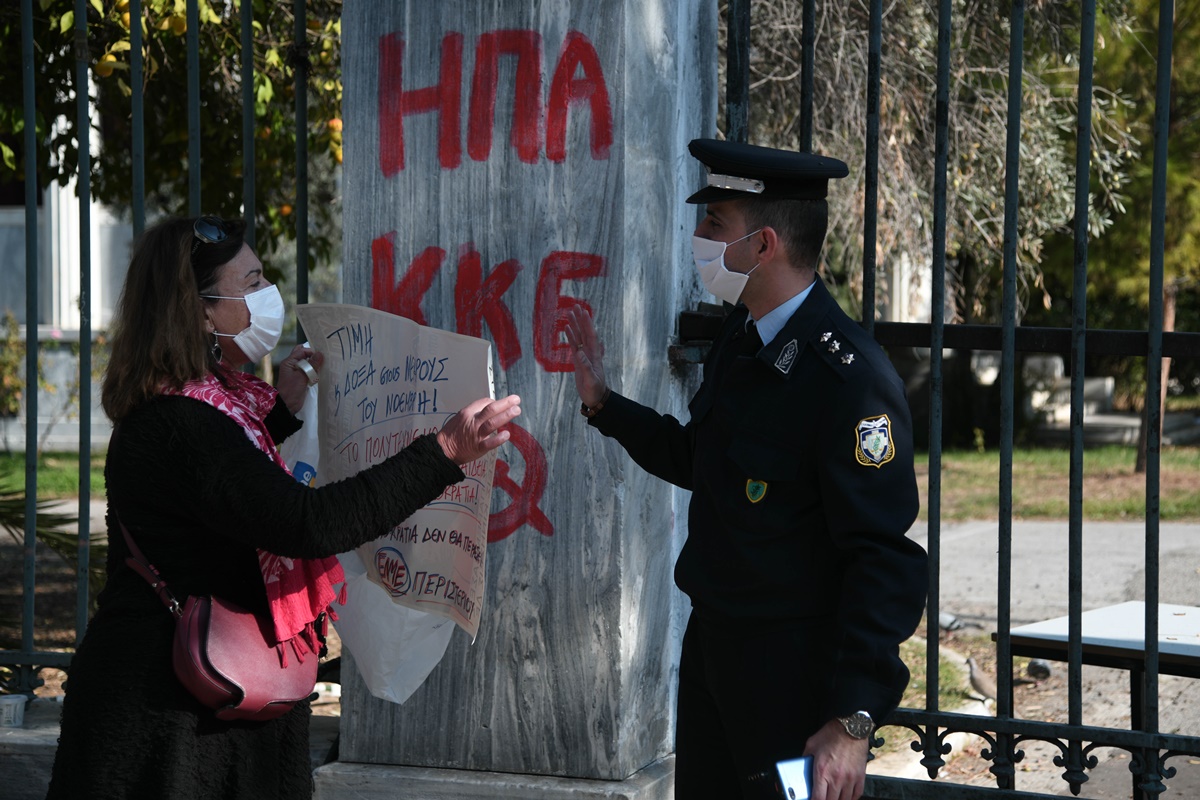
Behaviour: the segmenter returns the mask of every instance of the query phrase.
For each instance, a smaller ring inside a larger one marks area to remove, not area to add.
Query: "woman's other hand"
[[[451,417],[437,434],[437,440],[446,456],[460,466],[475,460],[507,441],[511,434],[502,428],[521,413],[518,395],[510,395],[498,400],[482,398],[471,403]]]
[[[323,356],[311,348],[303,345],[297,345],[292,350],[288,357],[283,360],[276,383],[276,388],[290,412],[294,415],[301,409],[305,400],[309,383],[307,373],[298,362],[306,360],[312,369],[319,371],[323,362]]]

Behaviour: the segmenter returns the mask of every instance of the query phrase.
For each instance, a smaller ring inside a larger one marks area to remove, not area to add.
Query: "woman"
[[[92,620],[72,662],[49,798],[299,798],[311,796],[307,701],[271,722],[223,722],[191,696],[175,677],[170,659],[175,622],[146,581],[124,564],[128,553],[121,524],[180,599],[193,594],[212,594],[273,618],[278,637],[304,656],[320,614],[338,593],[342,574],[334,555],[381,536],[465,476],[460,468],[509,439],[502,427],[520,413],[518,397],[476,401],[451,418],[436,435],[423,436],[388,460],[339,483],[313,490],[291,478],[275,446],[302,425],[295,417],[307,389],[300,358],[320,366],[320,355],[298,346],[283,363],[277,390],[239,369],[267,355],[277,343],[283,325],[283,305],[277,289],[264,278],[258,258],[243,241],[243,222],[204,218],[166,221],[147,231],[136,246],[113,325],[111,358],[102,389],[103,406],[115,425],[105,467],[108,501],[108,578]]]

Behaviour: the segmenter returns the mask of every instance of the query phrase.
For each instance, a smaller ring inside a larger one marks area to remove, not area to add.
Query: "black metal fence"
[[[37,126],[29,123],[23,129],[24,160],[31,172],[24,181],[25,307],[25,373],[29,390],[24,393],[25,435],[25,494],[21,637],[20,650],[0,651],[0,665],[11,670],[11,678],[2,681],[6,690],[28,694],[43,683],[38,673],[47,668],[66,669],[72,654],[38,649],[35,645],[35,607],[38,495],[37,450],[39,423],[39,393],[36,388],[41,348],[39,325],[42,309],[41,250],[46,229],[39,220],[43,205],[35,170],[39,144]],[[89,83],[94,64],[88,45],[88,1],[74,1],[74,76],[78,162],[75,177],[79,214],[78,276],[79,343],[89,343],[95,338],[93,329],[91,160],[93,151]],[[89,617],[90,491],[93,391],[92,348],[80,346],[78,369],[79,486],[77,567],[76,642],[81,639]],[[132,191],[131,214],[133,235],[137,238],[146,226],[145,138],[143,28],[129,24]],[[186,30],[188,162],[188,214],[201,215],[201,167],[200,8],[197,0],[186,0]],[[296,137],[296,184],[294,208],[296,223],[296,303],[308,302],[308,139],[300,134]],[[241,59],[243,125],[243,208],[255,208],[255,168],[254,59]],[[28,122],[37,118],[35,63],[40,56],[34,41],[34,0],[20,0],[23,116]],[[293,59],[296,131],[307,131],[308,59],[303,51]],[[253,52],[253,4],[240,2],[242,52]],[[304,0],[294,0],[294,40],[305,42],[307,13]],[[143,19],[143,0],[129,0],[128,14],[133,21]],[[246,242],[255,245],[255,215],[247,212]]]
[[[943,392],[943,348],[999,351],[1001,403],[998,608],[998,688],[996,718],[941,711],[937,668],[929,669],[925,709],[900,708],[888,722],[912,730],[931,776],[943,766],[949,734],[968,731],[988,742],[984,755],[1005,798],[1042,796],[1013,790],[1021,744],[1035,740],[1052,743],[1060,752],[1065,781],[1077,792],[1099,746],[1128,750],[1136,792],[1156,797],[1174,771],[1167,761],[1178,755],[1200,756],[1200,737],[1159,732],[1159,502],[1163,358],[1200,358],[1200,334],[1164,332],[1162,302],[1168,105],[1171,67],[1173,0],[1160,2],[1148,331],[1091,330],[1086,326],[1089,164],[1096,0],[1081,2],[1075,197],[1075,269],[1071,329],[1032,328],[1017,325],[1016,272],[1025,1],[1010,3],[1010,57],[1004,204],[1003,325],[948,325],[945,318],[948,119],[953,0],[938,0],[938,66],[936,80],[936,134],[930,323],[876,322],[876,254],[874,246],[878,199],[882,0],[870,0],[862,323],[886,346],[929,348],[930,358],[928,541],[930,568],[929,620],[939,615]],[[1145,538],[1145,653],[1136,670],[1144,679],[1133,691],[1141,724],[1135,731],[1082,725],[1081,626],[1083,455],[1083,369],[1071,369],[1069,569],[1068,724],[1056,724],[1016,718],[1012,701],[1011,585],[1012,481],[1017,353],[1055,353],[1080,366],[1089,352],[1146,358],[1148,425]],[[21,648],[0,653],[0,663],[14,671],[6,690],[32,692],[41,669],[68,666],[70,654],[40,651],[34,646],[37,469],[36,449],[27,445],[25,465],[26,517]],[[730,140],[748,139],[752,0],[728,0],[726,131]],[[81,389],[79,534],[77,636],[81,637],[88,617],[90,425],[90,381],[83,379]],[[38,180],[25,180],[26,375],[37,374],[38,265],[39,261]],[[189,211],[201,214],[198,3],[188,0]],[[133,195],[132,219],[135,236],[145,226],[142,30],[131,27]],[[78,191],[80,222],[80,342],[91,341],[90,239],[89,126],[79,125]],[[995,794],[995,789],[872,777],[868,793],[879,798],[953,798]],[[802,72],[799,80],[802,148],[811,149],[816,0],[804,0]],[[307,140],[296,136],[297,303],[307,300]],[[255,208],[253,59],[243,59],[244,207]],[[35,118],[33,0],[21,0],[24,119]],[[306,73],[302,58],[295,74],[296,131],[307,129]],[[37,392],[29,392],[25,406],[26,443],[37,441]],[[76,48],[76,86],[86,87],[91,66],[86,46]],[[252,4],[241,3],[242,51],[252,50]],[[86,0],[76,0],[75,37],[86,43]],[[294,0],[296,41],[304,40],[305,0]],[[33,124],[24,126],[24,148],[29,155],[39,146]],[[927,664],[939,663],[939,637],[928,636]],[[80,348],[80,376],[91,375],[91,350]],[[78,91],[78,119],[88,120],[88,92]],[[130,0],[130,15],[141,19],[141,0]],[[248,237],[254,242],[253,214]]]
[[[1200,755],[1200,737],[1162,734],[1159,730],[1159,507],[1163,357],[1195,359],[1200,355],[1200,334],[1163,332],[1163,280],[1167,147],[1174,1],[1160,1],[1155,111],[1149,329],[1144,332],[1089,330],[1086,325],[1090,156],[1096,1],[1085,0],[1081,5],[1075,193],[1075,263],[1071,330],[1018,327],[1016,275],[1022,80],[1026,4],[1021,0],[1011,2],[1004,207],[1003,322],[1000,326],[947,325],[945,319],[947,157],[952,1],[938,1],[938,51],[932,277],[932,321],[928,324],[875,323],[875,240],[878,182],[882,0],[870,2],[863,298],[863,323],[884,346],[928,346],[931,360],[928,523],[930,586],[927,619],[936,620],[939,614],[943,390],[943,348],[1000,350],[1001,409],[997,671],[996,718],[940,711],[937,669],[927,669],[926,709],[898,709],[889,722],[910,729],[918,738],[923,764],[933,777],[945,763],[946,737],[955,732],[975,733],[988,743],[983,755],[1005,797],[1039,796],[1014,790],[1021,743],[1037,740],[1058,747],[1065,780],[1076,794],[1096,760],[1090,755],[1098,746],[1128,750],[1135,795],[1153,797],[1165,791],[1163,781],[1176,773],[1167,760],[1180,755]],[[1146,484],[1144,660],[1130,666],[1143,680],[1133,687],[1135,731],[1082,725],[1083,368],[1071,368],[1069,564],[1068,724],[1053,724],[1014,717],[1012,685],[1013,654],[1011,637],[1012,481],[1017,351],[1051,353],[1067,357],[1071,365],[1082,365],[1089,350],[1146,358],[1147,454]],[[729,0],[727,127],[731,138],[746,139],[749,99],[750,0]],[[992,790],[873,777],[867,792],[880,798],[969,797]],[[805,48],[801,81],[803,148],[812,147],[812,31],[816,1],[804,0]],[[928,636],[927,665],[938,664],[938,636]]]

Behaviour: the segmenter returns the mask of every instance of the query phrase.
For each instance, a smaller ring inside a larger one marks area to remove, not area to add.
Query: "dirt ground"
[[[1029,659],[1017,657],[1013,662],[1013,714],[1019,719],[1059,723],[1070,722],[1067,664],[1051,662],[1051,677],[1033,681],[1025,672]],[[1129,672],[1083,665],[1081,673],[1082,724],[1120,729],[1131,726]],[[1064,768],[1054,764],[1060,749],[1044,742],[1025,742],[1018,747],[1024,754],[1016,765],[1016,788],[1023,791],[1072,797],[1069,785],[1061,778]],[[1196,681],[1172,676],[1160,676],[1160,731],[1195,735],[1197,727]],[[1088,771],[1091,779],[1083,784],[1077,797],[1106,800],[1131,797],[1128,752],[1099,747],[1092,753],[1098,761],[1097,769]],[[988,770],[992,763],[982,754],[990,745],[979,737],[965,736],[945,759],[948,763],[938,772],[937,781],[958,784],[995,787],[995,779]],[[970,626],[961,630],[939,634],[943,657],[956,662],[972,656],[983,672],[994,678],[997,664],[995,645],[984,629]],[[927,777],[917,766],[922,754],[909,752],[910,733],[894,728],[883,731],[884,738],[894,737],[904,746],[884,748],[892,751],[871,772],[909,777]],[[1200,759],[1176,757],[1166,764],[1179,770],[1179,777],[1166,781],[1167,790],[1162,800],[1195,800],[1200,772]],[[978,694],[970,690],[965,663],[960,676],[962,688],[973,696],[962,711],[973,714],[996,713],[993,701],[981,704]]]

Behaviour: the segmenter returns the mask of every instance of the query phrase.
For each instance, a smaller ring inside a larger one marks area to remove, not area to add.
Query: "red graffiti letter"
[[[593,158],[598,160],[607,159],[613,136],[612,114],[606,85],[597,54],[587,37],[577,31],[569,31],[552,79],[548,103],[547,137],[546,154],[549,161],[560,162],[565,160],[567,121],[569,106],[585,101],[590,104],[591,118],[591,150]],[[576,79],[575,72],[581,68],[584,76]]]
[[[502,30],[481,34],[477,45],[468,119],[468,152],[475,161],[486,161],[491,153],[498,79],[498,59],[500,53],[517,55],[511,127],[511,142],[522,162],[536,164],[540,148],[541,90],[541,37],[539,32],[527,30]]]
[[[603,276],[606,265],[602,256],[577,252],[555,251],[548,255],[542,262],[536,290],[534,312],[534,352],[537,362],[548,372],[568,372],[574,369],[573,354],[561,335],[566,327],[566,310],[579,303],[591,310],[587,303],[572,297],[563,297],[560,292],[563,281]]]
[[[524,479],[523,484],[518,484],[511,478],[508,464],[498,459],[495,466],[494,487],[503,491],[511,498],[510,504],[502,510],[490,515],[487,540],[491,544],[505,539],[526,523],[545,536],[553,536],[554,526],[538,506],[547,484],[547,462],[544,451],[533,436],[513,422],[507,426],[511,436],[509,443],[515,447],[525,461]]]
[[[512,313],[503,300],[503,295],[513,283],[522,265],[514,259],[503,262],[484,279],[480,254],[471,245],[467,245],[460,254],[455,291],[456,330],[460,333],[476,337],[482,336],[482,324],[486,320],[494,339],[500,366],[506,370],[521,357],[521,347]]]
[[[395,280],[394,230],[372,241],[372,256],[373,266],[371,307],[409,318],[422,325],[428,324],[420,307],[425,294],[430,287],[446,255],[444,250],[434,247],[428,247],[415,258],[398,284]]]
[[[400,33],[386,34],[380,38],[379,81],[378,89],[380,166],[384,177],[393,176],[405,167],[403,119],[405,115],[437,111],[439,116],[438,133],[440,165],[443,169],[457,168],[461,162],[460,115],[462,72],[462,34],[450,32],[442,39],[439,83],[433,86],[407,90],[403,89],[403,61],[405,42]]]

